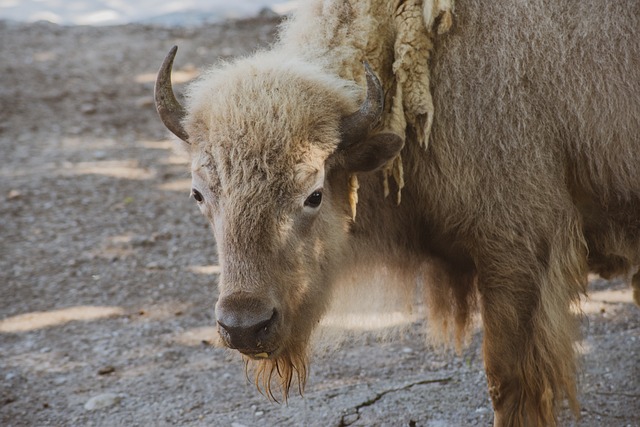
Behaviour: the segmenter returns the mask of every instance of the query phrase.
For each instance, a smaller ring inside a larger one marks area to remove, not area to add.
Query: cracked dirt
[[[217,268],[215,246],[209,228],[188,195],[190,182],[186,160],[174,147],[154,111],[151,95],[155,73],[167,50],[174,44],[180,45],[175,72],[177,92],[207,64],[247,52],[271,42],[277,20],[266,18],[197,28],[177,29],[137,25],[98,28],[0,22],[0,290],[0,426],[134,426],[139,425],[266,426],[448,426],[489,425],[492,419],[479,348],[482,334],[478,330],[461,354],[425,347],[419,320],[383,343],[365,330],[353,334],[333,351],[321,352],[315,357],[304,398],[294,396],[285,404],[270,403],[246,381],[241,360],[234,354],[211,346]],[[631,291],[624,284],[594,279],[584,315],[583,370],[580,379],[582,414],[578,426],[640,426],[640,310],[631,303]],[[560,425],[572,425],[568,414],[564,414]]]

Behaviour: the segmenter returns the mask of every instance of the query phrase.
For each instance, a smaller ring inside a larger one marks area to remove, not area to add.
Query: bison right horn
[[[182,121],[186,114],[186,110],[177,100],[172,89],[171,80],[171,72],[174,60],[177,50],[177,46],[173,46],[165,58],[158,73],[155,84],[154,93],[156,108],[163,123],[169,130],[183,141],[188,142],[188,135],[182,125]]]
[[[359,110],[343,118],[340,129],[342,138],[342,147],[345,148],[354,142],[358,141],[367,136],[368,132],[376,125],[383,111],[384,103],[384,94],[382,86],[378,78],[373,71],[368,63],[365,60],[364,64],[367,87],[367,91],[365,99],[361,105]]]

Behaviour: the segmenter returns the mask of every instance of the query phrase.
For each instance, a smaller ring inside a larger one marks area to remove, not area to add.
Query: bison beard
[[[273,387],[274,381],[280,388],[280,393],[285,403],[288,399],[294,379],[297,381],[298,391],[302,396],[306,383],[308,368],[308,359],[306,347],[306,343],[294,345],[289,345],[284,353],[279,355],[272,359],[258,360],[243,356],[245,364],[245,374],[250,382],[253,375],[253,382],[260,393],[274,401],[279,402]]]

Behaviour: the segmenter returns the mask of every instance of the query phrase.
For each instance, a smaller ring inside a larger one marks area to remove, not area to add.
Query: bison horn
[[[367,87],[367,91],[365,99],[361,105],[359,110],[343,118],[341,124],[342,145],[347,146],[354,142],[358,141],[365,137],[378,121],[382,113],[384,104],[384,94],[382,86],[379,80],[367,62],[365,60],[364,64]]]
[[[188,135],[182,125],[182,121],[186,114],[186,110],[177,100],[172,89],[171,80],[171,72],[174,60],[177,50],[177,46],[173,46],[165,58],[158,73],[155,84],[154,92],[156,108],[163,123],[171,132],[184,141],[188,143]]]

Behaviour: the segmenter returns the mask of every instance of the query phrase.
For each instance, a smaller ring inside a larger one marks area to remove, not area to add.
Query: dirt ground
[[[119,426],[184,425],[221,426],[447,426],[490,425],[492,417],[479,348],[481,332],[477,332],[461,355],[424,346],[421,334],[420,320],[384,343],[362,330],[334,350],[315,357],[304,399],[294,395],[287,404],[270,403],[247,382],[239,355],[208,345],[213,335],[217,267],[215,244],[207,224],[189,197],[189,167],[155,114],[152,97],[154,75],[168,49],[175,43],[180,46],[176,66],[177,91],[204,66],[223,58],[247,53],[272,41],[277,18],[264,18],[191,29],[166,28],[138,25],[95,28],[0,22],[0,426]],[[599,426],[640,426],[640,310],[631,303],[631,292],[625,284],[594,279],[591,284],[591,299],[584,304],[583,372],[580,378],[582,417],[576,424],[565,413],[560,425]]]

